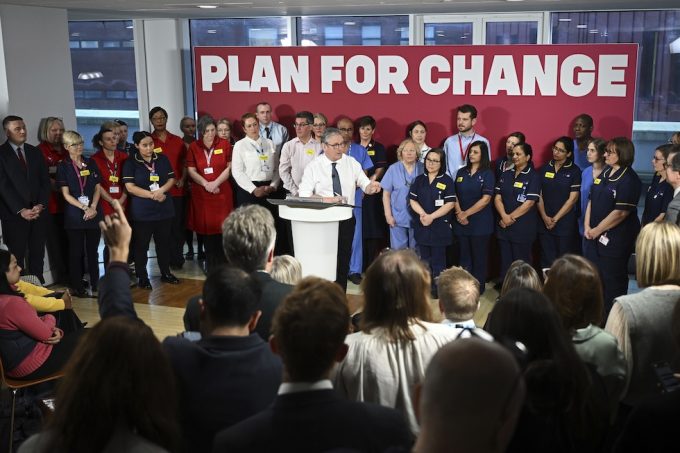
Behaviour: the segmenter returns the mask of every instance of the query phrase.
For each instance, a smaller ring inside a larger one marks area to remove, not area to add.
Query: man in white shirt
[[[267,102],[260,102],[256,107],[256,113],[259,124],[259,135],[272,141],[276,151],[277,156],[279,156],[283,145],[285,143],[289,140],[289,134],[287,129],[282,125],[273,121],[272,120],[272,110],[271,105]]]
[[[280,182],[278,170],[278,155],[271,140],[260,135],[256,116],[250,112],[242,116],[241,120],[246,136],[234,145],[232,157],[232,175],[237,184],[236,201],[236,207],[246,204],[259,204],[269,208],[266,198],[275,192]]]
[[[674,196],[667,208],[666,213],[665,220],[677,224],[680,211],[680,158],[676,158],[676,157],[680,151],[680,145],[673,145],[668,156],[666,166],[666,178],[668,182],[674,189]]]
[[[466,161],[470,146],[475,141],[485,141],[490,150],[489,142],[486,138],[476,133],[474,129],[477,119],[477,110],[473,105],[465,104],[458,107],[457,111],[456,122],[458,133],[449,137],[446,141],[443,148],[446,154],[446,172],[454,181],[458,170],[466,165]]]
[[[347,144],[339,130],[335,128],[327,128],[322,139],[322,146],[324,153],[311,162],[305,169],[299,188],[299,197],[319,197],[325,202],[333,203],[344,202],[354,206],[355,200],[355,187],[359,187],[367,194],[379,193],[381,189],[379,182],[375,181],[371,182],[362,169],[358,162],[344,153]],[[346,290],[355,220],[353,216],[349,219],[339,222],[338,251],[336,274],[336,281],[342,288]]]
[[[321,142],[312,136],[312,127],[314,118],[312,113],[308,111],[303,111],[296,114],[295,123],[295,127],[296,137],[284,144],[281,153],[279,164],[279,174],[283,183],[283,187],[293,196],[298,196],[299,187],[305,167],[317,156],[322,152]]]
[[[475,329],[476,326],[473,318],[479,308],[480,286],[476,278],[464,269],[460,267],[451,267],[440,274],[437,281],[440,311],[445,317],[442,323],[453,327],[460,328]]]

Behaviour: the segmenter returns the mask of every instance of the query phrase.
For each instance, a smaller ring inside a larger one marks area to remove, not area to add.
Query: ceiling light
[[[507,0],[505,1],[512,2],[520,2],[525,0]]]
[[[215,5],[197,5],[198,8],[205,9],[215,9],[219,6]]]
[[[586,24],[578,24],[576,27],[576,28],[581,29],[585,29],[589,26]]]
[[[133,29],[134,27],[133,25],[129,25],[129,26],[124,27],[127,29]]]
[[[599,33],[599,30],[595,29],[592,29],[590,30],[589,31],[590,34],[595,34]]]
[[[570,22],[573,20],[570,18],[561,18],[557,20],[560,22]]]
[[[80,33],[79,32],[78,32],[71,33],[71,36],[74,37],[79,37],[80,35]]]
[[[102,78],[104,77],[102,72],[97,71],[93,72],[79,73],[77,77],[78,80],[90,80]]]
[[[344,25],[347,26],[352,26],[356,25],[356,22],[350,21],[344,22]]]
[[[210,29],[206,31],[209,34],[216,34],[217,32],[218,31],[214,29]]]

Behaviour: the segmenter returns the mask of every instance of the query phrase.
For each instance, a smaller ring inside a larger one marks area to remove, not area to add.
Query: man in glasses
[[[307,110],[296,113],[294,125],[296,137],[284,144],[281,153],[279,164],[279,172],[283,185],[287,192],[294,196],[298,195],[299,187],[305,167],[317,156],[322,152],[321,142],[312,136],[312,127],[314,120],[313,114]]]

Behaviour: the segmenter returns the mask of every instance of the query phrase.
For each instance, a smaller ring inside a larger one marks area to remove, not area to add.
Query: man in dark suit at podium
[[[4,241],[11,253],[15,255],[18,264],[30,274],[35,275],[44,283],[43,275],[44,257],[48,213],[46,209],[50,191],[50,183],[47,166],[40,150],[26,143],[27,131],[22,117],[11,115],[4,118],[2,124],[8,139],[0,148],[0,217]],[[24,261],[27,248],[28,252],[27,266]]]
[[[355,205],[355,197],[356,187],[360,187],[366,194],[380,193],[381,187],[378,181],[370,181],[357,161],[344,153],[348,145],[339,130],[335,128],[327,128],[322,137],[322,146],[324,153],[313,160],[305,169],[299,188],[299,197],[317,197],[328,203],[346,202],[351,205]],[[350,219],[339,222],[337,262],[336,273],[336,282],[346,291],[355,225],[355,219],[353,215]]]
[[[279,307],[274,317],[270,342],[272,350],[281,357],[284,365],[283,381],[273,404],[263,411],[221,432],[215,437],[214,452],[266,452],[275,451],[318,452],[335,450],[350,451],[372,451],[381,452],[393,447],[398,451],[410,451],[412,436],[403,416],[393,409],[373,404],[348,401],[341,398],[334,391],[329,378],[335,363],[343,359],[348,348],[344,341],[349,328],[349,313],[345,295],[336,284],[315,277],[308,277],[301,281]]]

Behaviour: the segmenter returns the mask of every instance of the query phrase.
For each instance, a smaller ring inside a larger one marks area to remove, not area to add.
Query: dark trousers
[[[153,236],[159,268],[162,274],[170,274],[170,253],[168,245],[171,237],[171,219],[151,221],[135,221],[134,225],[135,247],[134,251],[135,261],[135,269],[138,278],[143,278],[148,279],[147,264],[148,259],[147,255],[151,238]]]
[[[65,309],[51,314],[57,319],[57,326],[64,331],[64,335],[59,343],[53,345],[51,352],[46,361],[37,369],[31,373],[21,378],[28,380],[41,378],[57,372],[63,369],[76,347],[81,336],[85,331],[82,327],[82,323],[73,310]]]
[[[356,222],[354,216],[349,219],[345,220],[339,222],[338,239],[338,246],[336,266],[336,281],[346,292],[347,286],[347,280],[349,272],[350,262],[352,251],[352,244]]]
[[[514,242],[499,239],[498,243],[500,251],[501,261],[501,280],[504,280],[507,271],[513,261],[521,260],[531,265],[532,263],[531,254],[532,242]]]
[[[51,271],[55,281],[66,284],[70,281],[68,277],[68,254],[66,249],[68,242],[68,238],[64,226],[64,213],[58,213],[56,214],[51,214],[48,220],[48,225],[46,231],[46,244]]]
[[[10,251],[16,258],[18,263],[23,269],[22,274],[28,274],[37,276],[43,283],[44,254],[49,216],[48,211],[43,211],[37,219],[30,221],[24,220],[19,214],[9,220],[3,220],[2,225],[2,231],[5,243]],[[28,256],[25,254],[28,250]]]
[[[177,197],[172,197],[174,206],[175,214],[174,219],[169,219],[170,225],[170,236],[168,244],[168,248],[170,263],[172,266],[181,267],[184,262],[183,250],[185,239],[186,213],[185,210],[185,199],[182,195]]]
[[[457,236],[460,249],[460,265],[474,276],[478,281],[480,285],[480,294],[484,292],[487,277],[488,257],[490,239],[490,235],[482,236]]]
[[[101,233],[98,227],[89,229],[67,229],[66,233],[68,237],[69,245],[69,269],[70,287],[77,291],[81,292],[84,290],[82,282],[83,268],[83,249],[90,279],[90,286],[93,290],[97,288],[99,277],[99,264],[98,249]]]
[[[596,240],[584,240],[584,256],[595,264],[599,272],[602,283],[604,307],[602,324],[606,321],[613,304],[614,299],[628,293],[628,262],[630,258],[630,254],[618,257],[603,256],[599,254],[598,248]]]
[[[568,253],[572,253],[574,249],[574,236],[560,236],[544,233],[539,234],[539,239],[541,251],[540,256],[540,263],[542,268],[549,268],[556,259]]]
[[[435,280],[446,267],[446,246],[439,246],[419,245],[419,249],[421,258],[423,260],[428,264],[431,273],[432,287],[435,288]]]
[[[205,247],[206,261],[206,269],[208,273],[226,263],[226,259],[223,251],[222,240],[222,234],[215,234],[213,235],[198,235],[203,241]]]

